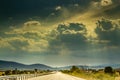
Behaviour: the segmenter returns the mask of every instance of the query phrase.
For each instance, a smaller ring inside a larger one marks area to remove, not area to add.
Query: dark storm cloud
[[[113,0],[111,1],[115,3],[113,4],[120,4],[120,0]]]
[[[120,18],[119,13],[120,15],[120,8],[119,10],[120,6],[120,1],[118,0],[99,0],[97,1],[93,0],[92,5],[94,7],[90,7],[90,9],[95,9],[99,11],[95,12],[95,14],[91,17],[102,17],[112,19],[116,19]]]
[[[112,0],[113,4],[111,5],[115,5],[114,6],[104,11],[107,15],[111,15],[112,16],[120,14],[120,0]],[[110,6],[109,5],[109,7],[110,7]],[[118,15],[118,17],[119,17],[119,16]]]
[[[107,16],[113,18],[118,18],[116,19],[120,18],[119,13],[120,15],[120,0],[112,0],[113,4],[111,5],[114,7],[108,6],[111,8],[106,9],[104,12]]]
[[[118,6],[117,4],[115,7],[105,10],[104,13],[108,15],[113,17],[113,19],[116,15],[116,18],[119,18],[118,14],[119,16],[120,13],[120,2]]]
[[[98,24],[95,30],[95,31],[98,36],[99,40],[105,40],[109,42],[107,44],[111,45],[118,46],[120,45],[120,41],[119,43],[120,39],[120,24],[118,19],[118,25],[116,21],[116,23],[112,23],[114,22],[109,20],[103,19],[101,20],[99,20],[97,24]]]
[[[50,45],[50,47],[54,48],[54,46],[59,48],[60,46],[64,46],[64,47],[69,49],[72,50],[77,50],[82,49],[86,47],[88,42],[87,43],[87,38],[85,36],[87,32],[86,31],[85,25],[77,23],[71,23],[68,25],[62,24],[58,25],[57,29],[56,30],[56,38],[54,38],[54,39],[49,41]]]
[[[80,31],[84,30],[86,33],[86,30],[85,25],[77,23],[69,23],[69,25],[68,26],[63,24],[58,25],[57,29],[62,35],[63,31],[69,30]]]

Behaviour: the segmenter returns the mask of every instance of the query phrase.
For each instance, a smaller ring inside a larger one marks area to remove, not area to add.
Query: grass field
[[[75,72],[71,73],[68,73],[68,74],[82,78],[86,79],[87,80],[115,80],[115,76],[109,75],[110,74],[100,73],[80,73]]]
[[[120,77],[119,72],[116,71],[112,69],[112,70],[110,73],[108,68],[108,73],[105,72],[105,69],[96,71],[97,70],[83,70],[76,67],[71,68],[73,69],[67,70],[62,70],[63,73],[71,75],[78,77],[83,78],[87,80],[120,80]]]

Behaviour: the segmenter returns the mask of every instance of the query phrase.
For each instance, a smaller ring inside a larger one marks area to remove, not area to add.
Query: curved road
[[[61,73],[62,72],[56,72],[56,73],[48,75],[41,76],[33,78],[27,79],[30,80],[85,80],[85,79],[80,78],[69,75]]]

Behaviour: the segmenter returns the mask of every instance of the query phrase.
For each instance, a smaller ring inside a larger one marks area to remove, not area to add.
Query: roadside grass
[[[108,66],[103,69],[97,69],[99,70],[92,69],[88,69],[80,68],[76,66],[71,66],[73,67],[69,70],[62,70],[63,73],[78,77],[88,80],[120,80],[120,69],[113,69],[112,67]]]
[[[95,73],[83,72],[68,72],[65,74],[67,74],[78,77],[83,78],[87,80],[115,80],[115,75],[113,75],[102,73],[98,73],[100,72]]]

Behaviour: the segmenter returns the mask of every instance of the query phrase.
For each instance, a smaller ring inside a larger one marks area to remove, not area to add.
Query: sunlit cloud
[[[23,26],[27,27],[31,26],[36,27],[37,26],[41,26],[40,22],[38,21],[29,21],[23,24],[25,25]]]
[[[7,42],[7,40],[6,39],[0,38],[0,48],[8,48],[12,46]]]
[[[23,25],[23,26],[16,28],[18,27],[13,27],[8,31],[4,32],[5,36],[4,34],[5,37],[1,37],[1,43],[2,41],[1,47],[6,48],[6,47],[10,47],[11,50],[18,51],[16,50],[20,51],[19,50],[23,51],[32,52],[41,52],[47,50],[49,43],[48,45],[48,40],[46,40],[50,37],[48,36],[50,32],[48,27],[43,27],[40,23],[39,21],[27,21],[29,22],[25,22]]]
[[[79,4],[75,3],[77,4],[74,4],[75,7],[79,7]]]
[[[29,44],[30,45],[26,47],[23,49],[29,52],[38,52],[43,53],[41,52],[47,51],[48,45],[49,47],[48,41],[43,39],[38,41],[35,41],[31,39],[32,40],[28,40]]]
[[[62,7],[60,6],[58,6],[54,9],[57,11],[62,9]]]
[[[112,0],[101,0],[101,6],[107,6],[112,5],[113,1],[112,3]]]

